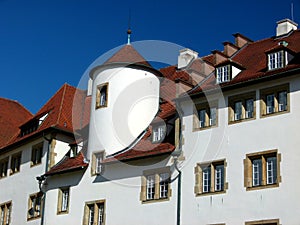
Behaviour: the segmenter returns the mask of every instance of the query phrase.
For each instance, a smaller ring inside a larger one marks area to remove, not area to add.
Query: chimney
[[[253,42],[253,41],[243,35],[239,33],[234,34],[233,35],[235,38],[235,45],[239,48],[240,48],[249,43]]]
[[[297,30],[297,28],[298,24],[294,22],[289,19],[284,19],[277,22],[276,35],[277,36],[279,36],[287,34],[292,30]]]
[[[224,47],[224,54],[228,56],[229,57],[231,57],[239,48],[235,45],[230,42],[225,42],[223,43]]]
[[[227,56],[218,50],[214,50],[215,51],[212,51],[213,56],[214,54],[214,63],[215,65],[220,63],[221,62],[225,61],[226,59],[227,61]]]
[[[198,53],[190,49],[187,48],[185,49],[180,50],[180,53],[178,57],[178,69],[181,69],[187,66],[191,62],[198,57]]]

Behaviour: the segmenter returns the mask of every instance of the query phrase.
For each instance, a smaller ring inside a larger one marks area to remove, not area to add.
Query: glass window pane
[[[274,113],[275,109],[274,111],[275,106],[274,101],[274,94],[270,94],[266,96],[267,103],[266,104],[266,112],[267,114]]]
[[[279,92],[278,95],[278,111],[286,111],[287,109],[287,91],[281,91],[283,92]]]
[[[245,103],[245,118],[253,118],[254,114],[254,100],[252,99],[247,99]]]
[[[199,113],[198,117],[199,115],[199,127],[201,128],[205,127],[206,123],[206,110],[204,109],[200,110],[199,109],[198,115]]]
[[[209,166],[202,169],[202,177],[203,187],[203,191],[204,193],[209,192],[210,192],[211,180],[211,167]]]
[[[212,126],[216,125],[217,117],[217,110],[214,106],[214,108],[210,108],[210,124],[208,125]]]
[[[224,190],[224,165],[219,165],[215,166],[215,191],[220,191]]]
[[[254,159],[252,162],[252,177],[253,177],[252,181],[252,185],[254,186],[258,186],[262,184],[262,159]]]
[[[267,157],[266,162],[267,160],[267,184],[273,184],[277,182],[277,160],[275,156],[273,157]]]
[[[242,118],[242,102],[240,101],[236,102],[235,102],[234,106],[235,110],[234,112],[235,112],[234,116],[234,120],[241,120]]]

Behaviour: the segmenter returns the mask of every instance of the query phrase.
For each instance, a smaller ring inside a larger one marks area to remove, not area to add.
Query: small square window
[[[93,202],[89,202],[85,204],[84,217],[83,225],[104,225],[105,223],[105,201],[97,201]]]
[[[29,206],[28,212],[28,216],[27,218],[28,220],[40,218],[41,216],[41,212],[43,201],[43,199],[41,193],[35,193],[37,194],[30,195],[29,200],[28,206]]]
[[[18,153],[14,155],[11,157],[11,161],[10,174],[14,174],[20,171],[21,161],[21,157],[22,153],[20,153],[22,152]]]
[[[69,202],[70,196],[69,198],[70,192],[70,188],[68,187],[63,187],[65,188],[60,188],[58,192],[58,212],[56,213],[60,214],[64,213],[68,213],[69,207]]]
[[[261,115],[264,116],[271,115],[284,112],[289,112],[289,84],[284,84],[286,85],[282,85],[260,90],[261,102]]]
[[[244,162],[245,170],[245,185],[248,191],[255,188],[264,188],[278,186],[281,179],[280,178],[279,164],[280,162],[280,154],[277,153],[277,150],[269,150],[271,151],[260,152],[247,155]]]
[[[255,118],[255,103],[256,93],[254,92],[249,92],[251,93],[246,93],[241,95],[233,96],[229,97],[228,100],[229,104],[228,111],[228,117],[229,123],[233,123],[240,122],[244,120]]]
[[[8,157],[4,159],[1,159],[0,162],[0,178],[6,177],[7,176],[8,166],[8,161],[9,161]]]
[[[166,132],[166,126],[163,124],[157,124],[152,126],[152,142],[159,142],[163,140],[165,136]]]
[[[284,51],[278,51],[280,52],[276,52],[268,54],[268,69],[271,70],[275,69],[282,68],[285,66],[286,58],[286,52]]]
[[[41,164],[42,157],[43,151],[43,143],[38,143],[40,144],[35,145],[32,147],[31,158],[31,166],[35,166],[36,165]]]
[[[216,68],[216,74],[217,84],[218,84],[230,81],[231,80],[231,76],[230,65],[225,65],[227,66],[223,66]]]
[[[105,153],[106,152],[103,151],[99,152],[93,153],[92,158],[92,175],[99,175],[103,173],[104,171],[104,165],[102,164],[103,158],[104,160]]]
[[[11,223],[11,214],[12,206],[11,202],[7,202],[7,203],[0,204],[0,225],[10,225]]]
[[[225,183],[225,170],[226,164],[225,160],[221,160],[223,161],[216,161],[209,163],[204,163],[198,164],[195,168],[195,175],[196,179],[195,190],[195,194],[197,195],[210,193],[211,194],[224,192],[227,188],[227,183]]]
[[[215,102],[209,104],[206,102],[199,104],[196,105],[196,111],[194,117],[194,124],[193,129],[196,130],[217,126],[217,119],[218,115],[217,110],[217,103]]]
[[[161,169],[157,169],[146,171],[145,171],[143,176],[142,177],[141,193],[140,196],[141,197],[141,201],[146,202],[150,202],[164,199],[168,200],[171,195],[170,182],[170,169],[168,168],[159,168]]]
[[[107,107],[108,99],[108,83],[104,83],[106,84],[102,84],[98,86],[97,85],[96,102],[96,109],[100,108]]]

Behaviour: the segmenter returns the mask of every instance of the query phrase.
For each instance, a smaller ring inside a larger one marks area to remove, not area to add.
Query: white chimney
[[[277,22],[276,35],[276,36],[280,36],[286,34],[287,34],[292,30],[297,30],[297,28],[298,24],[294,22],[289,19],[284,19]]]
[[[178,69],[181,69],[187,66],[191,62],[198,57],[198,53],[190,49],[187,48],[185,49],[180,50],[180,53],[178,57]]]

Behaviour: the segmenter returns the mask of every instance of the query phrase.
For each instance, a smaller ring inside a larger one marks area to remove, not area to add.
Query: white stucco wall
[[[107,69],[103,71],[96,71],[94,76],[92,98],[90,123],[89,142],[89,152],[87,156],[88,158],[91,152],[105,149],[107,156],[124,149],[130,145],[149,125],[158,111],[159,103],[159,79],[153,74],[143,70],[123,67],[125,68],[117,68]],[[108,82],[108,94],[107,107],[96,109],[96,94],[97,86]]]

